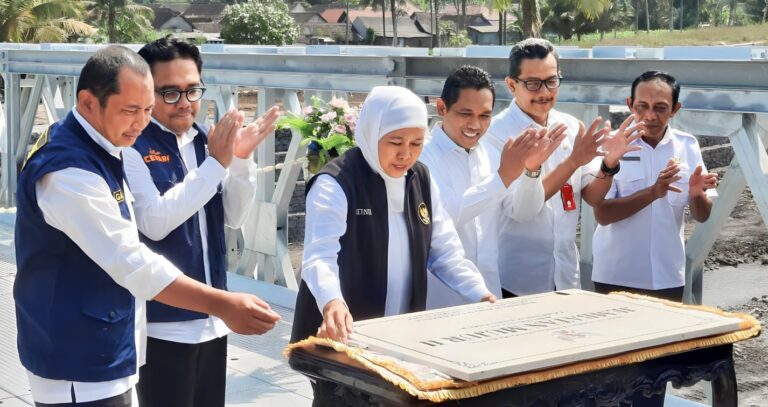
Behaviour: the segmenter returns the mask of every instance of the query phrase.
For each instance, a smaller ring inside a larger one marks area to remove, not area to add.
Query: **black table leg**
[[[737,407],[738,403],[737,384],[733,360],[732,355],[728,358],[728,362],[723,364],[715,373],[712,378],[711,383],[713,402],[713,407]]]

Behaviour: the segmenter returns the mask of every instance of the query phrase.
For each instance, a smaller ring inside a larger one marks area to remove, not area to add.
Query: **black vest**
[[[340,250],[338,256],[339,275],[342,294],[355,321],[384,316],[387,291],[388,245],[388,208],[385,182],[366,162],[359,148],[353,148],[342,156],[331,161],[314,177],[307,183],[306,192],[310,190],[314,182],[320,174],[329,174],[339,183],[345,194],[348,204],[346,233],[340,238]],[[411,297],[408,312],[423,311],[426,305],[427,281],[426,273],[432,233],[431,220],[432,207],[431,202],[430,177],[426,166],[418,162],[406,175],[404,212],[409,241],[411,272]],[[302,280],[297,298],[291,342],[295,342],[316,334],[323,320],[315,298]]]

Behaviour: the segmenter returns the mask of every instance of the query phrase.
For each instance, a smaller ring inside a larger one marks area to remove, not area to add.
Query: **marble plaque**
[[[738,330],[740,319],[721,316],[704,311],[677,308],[645,300],[638,300],[619,295],[605,295],[579,290],[563,291],[502,300],[494,304],[481,303],[355,322],[352,340],[373,350],[409,361],[426,365],[459,379],[471,381],[480,380],[551,367],[694,338],[708,336]]]

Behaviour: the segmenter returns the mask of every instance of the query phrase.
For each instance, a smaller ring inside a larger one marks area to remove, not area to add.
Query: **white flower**
[[[333,120],[337,117],[337,115],[335,111],[331,111],[321,116],[321,120],[323,123],[327,123]]]
[[[337,124],[334,128],[334,132],[337,133],[345,135],[346,133],[346,126],[339,124]]]
[[[333,97],[329,103],[330,106],[335,109],[341,108],[345,108],[346,104],[344,100],[339,98]]]
[[[306,116],[307,116],[313,113],[314,111],[313,107],[311,106],[306,106],[302,109],[302,113]]]

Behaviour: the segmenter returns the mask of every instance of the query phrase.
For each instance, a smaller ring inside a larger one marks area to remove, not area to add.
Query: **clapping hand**
[[[674,160],[669,160],[667,166],[660,173],[656,181],[652,187],[654,192],[654,195],[657,199],[666,196],[669,191],[680,193],[684,191],[678,187],[671,184],[678,181],[683,178],[678,175],[680,168],[679,164]]]
[[[700,195],[704,195],[707,189],[717,188],[718,175],[715,173],[704,172],[702,165],[697,165],[689,180],[689,197],[694,198]]]
[[[567,126],[563,123],[555,125],[552,129],[544,128],[539,130],[536,144],[528,153],[525,160],[525,168],[530,171],[537,171],[542,165],[560,145],[567,135]]]
[[[643,136],[645,131],[644,122],[640,122],[630,127],[635,118],[634,113],[626,119],[612,136],[607,137],[602,147],[605,154],[604,158],[605,164],[608,168],[613,168],[617,167],[620,159],[628,152],[637,151],[643,149],[639,146],[635,146],[631,145],[634,141]]]
[[[569,158],[577,168],[586,165],[596,157],[606,155],[599,148],[607,141],[607,137],[604,137],[610,133],[610,122],[603,122],[601,117],[597,117],[585,132],[584,124],[580,122],[579,131],[575,140],[573,150]]]
[[[273,106],[260,117],[248,125],[244,128],[240,129],[235,140],[234,151],[234,155],[242,159],[248,158],[265,138],[274,131],[276,121],[281,115],[279,107]]]
[[[516,138],[507,140],[501,152],[500,164],[498,172],[506,187],[508,186],[523,172],[526,158],[529,153],[535,146],[539,140],[540,136],[536,130],[528,128]]]
[[[234,109],[230,109],[224,116],[217,125],[212,125],[208,134],[208,147],[209,155],[218,161],[223,168],[228,168],[232,161],[234,153],[234,146],[237,135],[242,125],[244,118],[243,114]]]

